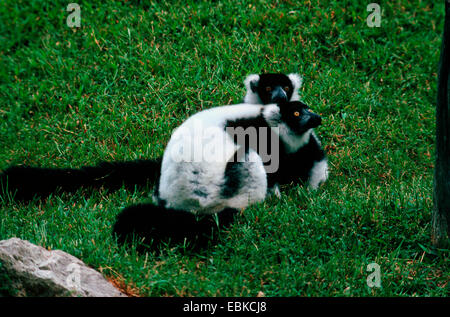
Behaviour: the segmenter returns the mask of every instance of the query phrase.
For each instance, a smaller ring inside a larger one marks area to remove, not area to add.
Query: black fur
[[[256,128],[256,140],[254,140],[256,146],[252,149],[256,151],[261,157],[272,154],[272,150],[270,146],[271,142],[271,138],[278,138],[270,128],[266,121],[261,113],[258,117],[234,120],[230,120],[226,121],[225,126],[225,131],[230,134],[233,138],[235,143],[241,146],[240,150],[237,151],[233,158],[234,162],[241,162],[244,155],[247,155],[251,144],[249,140],[250,135],[245,135],[245,139],[239,138],[234,129],[239,128],[245,129],[250,128]],[[265,137],[264,138],[263,142],[267,148],[263,151],[259,146],[261,145],[260,140],[261,137]],[[266,128],[264,136],[260,135],[260,131],[259,128]],[[265,167],[270,164],[270,161],[264,162]],[[236,170],[237,166],[232,167]],[[234,172],[232,168],[230,172]],[[228,170],[228,164],[227,167]]]
[[[75,191],[81,187],[92,188],[98,188],[103,187],[114,191],[124,185],[126,188],[134,188],[134,186],[144,186],[153,181],[159,178],[160,168],[160,159],[157,160],[140,160],[125,162],[102,162],[95,166],[87,166],[76,169],[74,168],[45,168],[25,166],[14,166],[7,169],[0,175],[0,193],[4,195],[10,193],[17,200],[29,200],[34,197],[38,197],[42,198],[57,190],[69,192]]]
[[[296,183],[306,183],[310,175],[310,171],[315,162],[319,162],[325,158],[325,154],[317,140],[313,135],[311,135],[308,144],[304,146],[294,153],[286,153],[286,151],[280,149],[280,162],[283,162],[276,173],[272,174],[268,174],[269,183],[288,184],[293,182]]]
[[[241,162],[236,153],[233,158],[228,162],[225,168],[224,177],[224,183],[221,189],[221,196],[224,198],[230,198],[234,196],[241,189],[242,185],[241,179],[247,175],[244,175],[248,173],[244,167],[244,162]]]
[[[259,115],[255,117],[251,118],[247,118],[232,120],[227,120],[225,124],[224,129],[228,132],[227,128],[234,128],[241,127],[245,129],[251,127],[269,127],[262,114],[262,107]]]
[[[297,132],[295,133],[301,134],[312,128],[318,127],[321,123],[321,117],[318,115],[309,111],[309,107],[301,101],[296,101],[294,102],[286,102],[280,104],[281,120],[288,125],[291,130]],[[296,112],[299,112],[299,117],[292,115]],[[301,125],[299,125],[299,120],[300,118]]]
[[[199,251],[207,247],[218,240],[220,230],[228,227],[233,221],[234,217],[239,211],[232,209],[225,209],[215,215],[207,215],[197,216],[192,213],[180,210],[169,209],[151,204],[140,204],[125,208],[117,217],[113,229],[113,233],[120,244],[126,244],[136,240],[143,242],[139,250],[154,250],[163,245],[176,246],[185,246],[186,250],[195,251]]]

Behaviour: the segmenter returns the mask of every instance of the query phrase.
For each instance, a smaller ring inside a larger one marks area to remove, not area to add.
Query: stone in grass
[[[102,274],[89,267],[77,258],[67,253],[60,250],[49,251],[39,246],[33,244],[27,241],[16,238],[0,241],[0,279],[2,284],[2,289],[14,294],[16,296],[29,296],[62,297],[70,296],[79,297],[119,297],[126,296],[118,290],[103,277]]]

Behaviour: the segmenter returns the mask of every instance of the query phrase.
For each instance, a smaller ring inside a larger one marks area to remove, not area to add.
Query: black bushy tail
[[[70,168],[45,168],[25,166],[16,166],[10,167],[0,174],[0,196],[9,193],[17,200],[28,200],[34,197],[38,197],[42,198],[47,196],[58,189],[68,192],[74,191],[82,187],[93,188],[97,188],[102,187],[114,190],[119,188],[123,185],[128,188],[134,188],[135,185],[142,186],[147,185],[148,182],[155,182],[159,177],[161,163],[161,159],[155,160],[140,160],[124,162],[102,162],[95,166],[87,166],[76,169]]]
[[[185,247],[187,250],[198,251],[205,248],[216,241],[220,230],[229,226],[233,221],[234,217],[239,211],[229,208],[222,211],[215,215],[207,215],[197,216],[192,213],[186,211],[171,209],[167,209],[161,206],[150,204],[140,204],[125,208],[117,217],[116,222],[113,227],[113,234],[115,234],[120,244],[130,243],[134,240],[143,242],[144,250],[154,250],[163,245],[170,246],[177,245]]]

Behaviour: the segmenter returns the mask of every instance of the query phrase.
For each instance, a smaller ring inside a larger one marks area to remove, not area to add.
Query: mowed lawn
[[[444,14],[443,1],[381,1],[381,26],[370,28],[366,22],[368,1],[223,1],[219,2],[182,1],[81,1],[81,26],[73,29],[66,24],[68,1],[8,1],[0,3],[0,170],[18,164],[51,167],[77,167],[105,161],[160,158],[172,131],[189,116],[203,109],[241,102],[245,92],[243,81],[247,74],[266,72],[300,73],[305,79],[300,93],[312,110],[323,115],[323,125],[316,129],[329,156],[330,174],[328,182],[314,193],[298,185],[283,186],[281,199],[273,198],[245,210],[230,229],[223,232],[217,245],[199,254],[187,253],[178,248],[165,248],[159,253],[137,253],[135,247],[128,249],[117,245],[111,234],[111,226],[121,209],[131,204],[151,200],[152,187],[133,191],[122,189],[115,192],[84,190],[71,194],[64,193],[22,204],[3,196],[0,203],[0,239],[19,237],[50,249],[61,249],[78,257],[133,295],[152,296],[448,296],[449,250],[436,249],[430,244],[431,230],[436,84]],[[369,263],[378,263],[381,274],[381,287],[368,287]]]

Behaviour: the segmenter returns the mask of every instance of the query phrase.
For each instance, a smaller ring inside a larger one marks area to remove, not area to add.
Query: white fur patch
[[[307,130],[306,132],[301,135],[299,135],[293,134],[286,124],[285,125],[284,123],[279,125],[280,131],[280,136],[283,140],[285,144],[288,153],[292,153],[297,151],[301,148],[309,143],[311,134],[314,131],[311,129]]]
[[[251,83],[259,82],[260,76],[257,74],[249,74],[244,81],[245,86],[246,90],[246,94],[244,98],[244,103],[249,104],[262,104],[262,102],[257,93],[253,92],[251,88]]]
[[[292,74],[288,74],[288,76],[292,83],[295,89],[300,89],[303,83],[303,79],[300,75],[295,73],[290,73]]]
[[[291,81],[293,85],[293,93],[291,97],[290,101],[298,101],[300,100],[299,91],[303,83],[303,79],[300,75],[295,73],[290,73],[292,74],[288,74],[288,76]]]
[[[318,188],[320,184],[326,181],[328,177],[328,164],[326,159],[324,159],[318,162],[315,162],[310,172],[310,176],[308,182],[308,187],[314,190]]]
[[[271,126],[276,126],[280,123],[281,117],[280,110],[277,104],[269,104],[264,106],[263,112],[263,116],[267,123]]]

